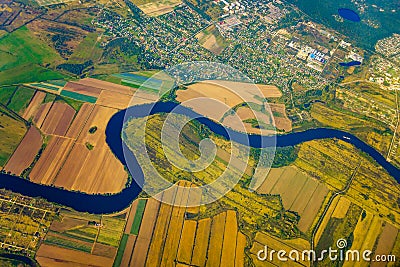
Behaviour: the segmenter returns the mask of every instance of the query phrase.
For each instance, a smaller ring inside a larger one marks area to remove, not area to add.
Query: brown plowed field
[[[274,114],[275,125],[277,129],[283,130],[286,132],[290,132],[292,129],[292,124],[291,120],[287,117],[286,113],[285,106],[284,104],[271,104],[273,103],[269,104],[269,105],[273,114]]]
[[[101,91],[101,89],[92,86],[80,84],[79,82],[69,82],[65,85],[64,90],[65,90],[82,94],[90,96],[97,97],[100,95]]]
[[[105,81],[95,79],[91,78],[86,78],[79,80],[79,84],[87,86],[94,87],[104,90],[115,92],[123,94],[133,95],[134,91],[136,90],[132,88],[127,86],[117,84]]]
[[[35,158],[41,147],[43,142],[42,137],[38,129],[33,126],[31,126],[21,142],[7,163],[4,168],[6,171],[10,171],[11,173],[19,176],[27,168],[28,168]]]
[[[386,223],[386,224],[383,228],[383,230],[379,238],[376,249],[374,253],[374,255],[389,255],[392,250],[392,249],[395,244],[397,235],[398,235],[399,230],[391,224],[390,223]],[[370,267],[383,266],[382,264],[377,262],[373,262]]]
[[[56,136],[52,136],[46,148],[42,154],[40,158],[31,171],[30,176],[31,181],[38,183],[48,184],[52,184],[52,183],[60,168],[64,162],[73,144],[73,140],[72,139]]]
[[[39,129],[42,125],[53,103],[51,102],[47,103],[46,103],[40,106],[35,115],[33,121]]]
[[[89,117],[94,108],[94,104],[84,103],[73,121],[66,134],[66,137],[75,138],[77,138],[81,132]]]
[[[84,144],[87,142],[91,144],[95,147],[101,147],[106,144],[105,139],[105,130],[109,120],[113,114],[117,112],[118,110],[106,107],[96,105],[83,129],[81,134],[79,135],[78,142]],[[89,129],[94,126],[97,126],[97,130],[94,134],[89,133]]]
[[[66,188],[72,190],[77,190],[89,193],[116,193],[121,191],[124,187],[127,180],[127,174],[123,166],[116,158],[108,147],[94,147],[93,150],[89,150],[84,144],[76,143],[66,161],[62,169],[57,176],[54,185]]]
[[[29,120],[30,118],[35,116],[38,110],[46,95],[46,93],[40,91],[36,91],[36,93],[35,94],[24,113],[22,116],[25,120]]]
[[[72,107],[65,103],[59,102],[55,102],[52,106],[43,123],[41,127],[40,127],[42,131],[48,134],[52,134],[62,136],[66,133],[75,115],[75,111]]]
[[[61,267],[74,266],[101,266],[108,267],[113,265],[113,259],[111,258],[104,257],[93,255],[79,251],[71,250],[45,244],[42,244],[37,252],[36,256],[36,260],[39,262],[40,266],[46,267],[47,266],[52,267],[63,266]]]

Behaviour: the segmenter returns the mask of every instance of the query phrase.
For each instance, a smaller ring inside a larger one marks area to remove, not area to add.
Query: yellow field
[[[216,80],[205,81],[197,83],[187,86],[187,89],[177,91],[177,100],[182,103],[196,98],[195,102],[184,103],[184,105],[193,109],[199,113],[215,120],[219,121],[228,110],[244,102],[249,103],[254,103],[260,105],[264,105],[260,100],[269,95],[275,96],[277,94],[276,90],[268,90],[264,88],[261,91],[256,85],[248,83]],[[213,109],[209,108],[212,105]],[[216,104],[217,101],[220,104]]]
[[[234,267],[235,265],[235,258],[231,255],[235,255],[236,249],[237,238],[238,228],[237,230],[238,224],[237,226],[236,212],[228,209],[226,217],[226,223],[224,232],[224,236],[221,256],[221,260],[220,265],[230,267],[228,266]]]
[[[258,193],[267,194],[278,194],[281,196],[283,204],[286,209],[295,211],[300,215],[299,228],[301,231],[306,232],[310,227],[323,203],[325,197],[329,191],[325,185],[307,175],[306,175],[297,168],[293,166],[287,166],[289,167],[275,168],[271,169],[266,179],[257,190]]]
[[[221,258],[221,254],[223,242],[225,228],[226,218],[226,212],[214,216],[213,221],[212,221],[210,238],[208,252],[208,258],[206,262],[206,266],[219,266]]]
[[[345,217],[348,210],[350,206],[351,202],[347,199],[344,197],[340,197],[339,201],[332,215],[333,218],[343,218]]]
[[[196,234],[195,243],[195,245],[193,249],[193,254],[191,264],[197,266],[205,266],[208,244],[211,227],[211,220],[210,218],[206,218],[199,221],[198,222],[198,226]]]
[[[171,214],[171,218],[170,223],[165,241],[163,254],[161,262],[161,266],[171,266],[174,261],[175,260],[179,244],[179,242],[176,242],[180,237],[183,225],[185,209],[185,207],[174,206]],[[187,203],[189,190],[183,190],[182,187],[179,187],[176,194],[175,201],[178,205],[184,205]],[[183,186],[190,186],[189,182],[184,181],[180,183]]]
[[[247,244],[247,240],[245,235],[240,232],[238,232],[237,236],[236,251],[235,262],[235,266],[239,267],[240,266],[245,266],[245,264],[244,260],[245,256],[244,251]]]
[[[189,220],[185,220],[183,226],[182,233],[180,238],[178,251],[177,256],[177,260],[182,263],[189,264],[190,266],[191,261],[193,246],[194,244],[196,231],[197,223],[196,221]]]
[[[165,204],[161,204],[159,212],[152,239],[149,250],[149,255],[152,255],[147,260],[147,266],[155,266],[159,264],[161,260],[162,254],[163,249],[165,241],[165,237],[167,233],[171,216],[172,206]],[[171,190],[167,190],[163,195],[163,200],[168,202],[172,202],[175,197],[175,193]]]
[[[133,0],[135,1],[131,1],[137,5],[146,15],[153,16],[158,16],[172,11],[174,7],[178,6],[182,3],[181,0],[160,0],[162,1],[154,0]]]

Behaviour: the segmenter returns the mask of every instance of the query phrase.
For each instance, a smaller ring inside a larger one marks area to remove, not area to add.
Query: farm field
[[[1,124],[0,131],[0,167],[4,166],[19,144],[27,131],[27,128],[24,122],[22,121],[8,110],[0,106],[0,126]]]
[[[13,94],[9,101],[7,105],[7,107],[17,113],[22,114],[27,107],[36,91],[29,88],[21,86],[19,86]]]
[[[325,198],[329,191],[329,189],[322,183],[321,183],[300,171],[297,167],[289,166],[288,167],[276,168],[271,169],[266,179],[263,183],[257,190],[258,193],[265,194],[278,194],[282,199],[283,204],[286,209],[294,211],[298,213],[300,217],[299,225],[299,229],[304,232],[307,232],[313,222],[316,218],[318,212],[321,208]]]
[[[224,38],[220,33],[218,29],[215,25],[212,25],[207,28],[201,32],[196,35],[196,37],[199,43],[203,47],[216,55],[219,55],[229,44],[230,43],[226,40]]]
[[[102,215],[94,215],[63,210],[58,220],[54,220],[50,227],[44,242],[40,247],[36,255],[36,260],[43,266],[64,266],[67,264],[90,264],[96,266],[111,266],[116,255],[119,241],[121,238],[126,219],[122,216]]]
[[[89,150],[86,144],[76,143],[65,160],[65,162],[62,168],[57,175],[54,181],[54,185],[71,190],[77,190],[92,193],[116,193],[120,191],[124,188],[127,181],[127,174],[121,164],[107,147],[100,147],[96,146]]]
[[[269,105],[274,118],[275,125],[278,130],[280,130],[284,132],[290,132],[292,129],[292,124],[291,120],[287,117],[285,106],[284,104],[278,104],[270,103]]]
[[[75,110],[71,106],[66,103],[58,102],[54,102],[49,111],[43,123],[40,128],[43,133],[50,135],[64,136],[66,133],[75,115]]]
[[[56,176],[63,164],[69,152],[73,145],[73,140],[68,138],[57,136],[51,136],[50,140],[42,154],[37,162],[34,166],[29,176],[31,181],[48,185],[53,183]]]
[[[53,81],[49,81],[37,83],[33,83],[25,84],[27,86],[36,89],[44,91],[51,93],[60,93],[60,92],[66,83],[65,81],[59,80],[55,80]]]
[[[62,127],[54,126],[65,120],[54,120],[49,117],[54,107],[59,102],[55,102],[45,118],[42,129],[46,124],[48,128],[63,129],[59,132],[53,131],[51,132],[59,135],[51,137],[49,143],[30,173],[30,177],[33,181],[51,184],[69,189],[84,191],[89,193],[110,192],[119,192],[125,186],[127,175],[122,165],[111,152],[105,143],[105,128],[108,120],[117,110],[99,106],[94,107],[90,104],[84,104],[81,112],[80,111],[69,129],[68,128],[70,121]],[[75,114],[74,110],[68,106],[70,114]],[[95,127],[96,131],[90,134],[89,129]],[[64,113],[58,111],[53,113],[59,116]],[[57,159],[57,161],[49,161],[48,158]],[[63,107],[67,105],[63,103],[59,103]],[[109,179],[112,175],[115,179]],[[88,143],[92,146],[88,148]],[[45,123],[50,120],[48,124]]]
[[[261,131],[268,135],[273,128],[270,116],[273,114],[276,128],[281,131],[288,132],[292,130],[291,122],[287,116],[284,105],[271,103],[268,107],[264,107],[263,98],[276,98],[282,95],[280,91],[276,86],[264,85],[259,84],[255,85],[248,83],[214,80],[189,85],[185,90],[178,90],[176,93],[178,101],[200,113],[217,121],[222,121],[232,128],[243,131],[242,124],[236,119],[234,115],[226,115],[231,111],[229,108],[237,112],[242,121],[247,132],[252,133],[259,133]],[[252,105],[253,111],[250,110],[249,107],[243,106],[244,102]],[[255,121],[255,114],[260,119],[260,123]],[[213,109],[205,108],[213,105]],[[196,102],[189,101],[196,98]]]
[[[128,176],[123,166],[112,153],[105,142],[105,131],[109,118],[121,108],[125,108],[125,104],[129,103],[131,97],[134,92],[133,88],[88,78],[76,82],[80,90],[88,90],[93,88],[102,96],[98,104],[86,103],[37,90],[26,88],[15,88],[11,94],[6,93],[0,94],[5,104],[9,105],[20,89],[26,90],[31,94],[23,101],[25,108],[20,110],[21,115],[35,124],[42,131],[35,134],[34,126],[27,136],[25,141],[20,144],[19,149],[6,168],[13,173],[23,174],[32,181],[90,193],[117,193],[125,187]],[[65,86],[65,81],[49,81],[48,83],[55,86]],[[12,141],[6,144],[11,145]],[[92,82],[94,86],[89,86]]]
[[[34,115],[32,119],[32,120],[37,127],[40,128],[42,125],[53,103],[53,101],[51,101],[49,102],[43,103],[37,110]]]
[[[93,87],[98,88],[104,91],[110,91],[114,92],[129,95],[133,95],[134,91],[136,90],[132,88],[127,86],[117,84],[96,79],[90,78],[85,78],[75,82],[80,84],[81,85]]]
[[[97,100],[97,105],[105,106],[107,107],[119,109],[125,109],[130,106],[129,105],[131,101],[132,97],[132,95],[119,93],[118,92],[108,91],[103,90]]]
[[[4,165],[4,170],[13,174],[20,176],[23,172],[25,170],[29,167],[34,160],[41,148],[43,144],[43,139],[39,130],[35,126],[31,126],[19,145],[5,166]]]
[[[135,266],[171,266],[171,262],[185,266],[214,266],[221,263],[221,266],[244,266],[245,259],[244,250],[247,242],[245,236],[238,231],[237,213],[231,209],[210,218],[202,219],[188,219],[185,215],[186,207],[172,206],[151,199],[147,200],[139,230],[137,234],[132,233],[130,229],[131,225],[129,221],[134,222],[139,214],[137,210],[138,201],[144,201],[140,199],[134,202],[131,208],[125,230],[124,238],[121,242],[119,251],[121,251],[114,262],[114,266],[127,266],[134,263]],[[190,191],[179,188],[175,190],[167,190],[163,192],[162,199],[172,200],[177,204],[184,204],[190,196]],[[177,183],[187,188],[191,186],[191,182],[181,181]],[[215,249],[220,249],[219,254]]]
[[[227,126],[237,130],[243,129],[242,123],[248,133],[263,134],[267,135],[272,133],[279,132],[290,132],[292,129],[292,124],[291,120],[287,117],[285,107],[283,104],[276,104],[272,103],[265,107],[269,111],[259,111],[256,109],[252,109],[247,106],[241,106],[233,108],[233,110],[236,110],[235,114],[229,115],[223,117],[222,122]],[[240,120],[235,117],[238,116]],[[271,118],[273,115],[273,121]]]
[[[153,16],[158,16],[169,12],[173,10],[173,8],[181,4],[183,2],[180,0],[160,0],[162,1],[154,0],[133,0],[132,2],[140,8],[146,15]]]
[[[97,98],[100,94],[102,90],[99,88],[91,86],[87,84],[82,84],[78,81],[79,82],[69,82],[64,86],[63,91],[65,91],[74,92],[79,94],[93,97]]]
[[[95,106],[92,104],[88,103],[84,103],[76,115],[68,130],[66,134],[66,137],[75,138],[79,136],[85,125]]]
[[[189,85],[185,90],[178,90],[176,93],[177,97],[176,99],[184,105],[194,109],[197,112],[218,121],[220,121],[223,116],[228,110],[229,108],[233,108],[244,102],[250,103],[251,102],[260,105],[264,104],[259,100],[265,97],[262,92],[255,85],[244,83],[225,81],[217,81],[211,80],[209,81],[201,82]],[[191,99],[202,98],[208,98],[199,100],[194,103],[183,103],[186,101],[190,101]],[[203,107],[209,107],[210,105],[214,106],[212,110]],[[218,105],[215,101],[219,102]]]
[[[35,80],[41,80],[64,77],[61,74],[48,70],[39,65],[53,64],[62,59],[61,58],[54,49],[49,46],[37,37],[25,26],[23,26],[17,30],[7,34],[0,39],[0,51],[8,51],[8,53],[4,52],[0,53],[2,57],[7,59],[6,64],[0,68],[0,84],[12,84],[32,81],[32,77],[35,77]],[[21,43],[25,45],[17,45]]]
[[[43,102],[46,96],[46,93],[40,91],[36,91],[34,96],[22,115],[22,116],[25,120],[29,120],[35,115],[38,110],[40,106]]]
[[[269,134],[274,133],[274,126],[270,115],[268,115],[260,111],[253,110],[246,106],[241,106],[237,108],[235,113],[231,115],[224,115],[222,122],[224,125],[243,132],[259,134]],[[229,110],[226,114],[230,114]],[[235,108],[231,109],[235,111]]]

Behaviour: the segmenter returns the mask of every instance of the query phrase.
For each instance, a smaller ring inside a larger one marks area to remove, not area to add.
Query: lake
[[[339,8],[338,11],[339,15],[343,18],[350,21],[356,22],[360,22],[361,20],[358,14],[354,11],[350,9],[344,8]]]

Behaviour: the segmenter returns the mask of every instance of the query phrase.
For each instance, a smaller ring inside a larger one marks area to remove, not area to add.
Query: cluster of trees
[[[63,70],[67,71],[76,75],[81,75],[84,71],[90,67],[93,68],[93,61],[91,60],[89,60],[81,64],[78,64],[64,63],[57,66],[57,69]]]

